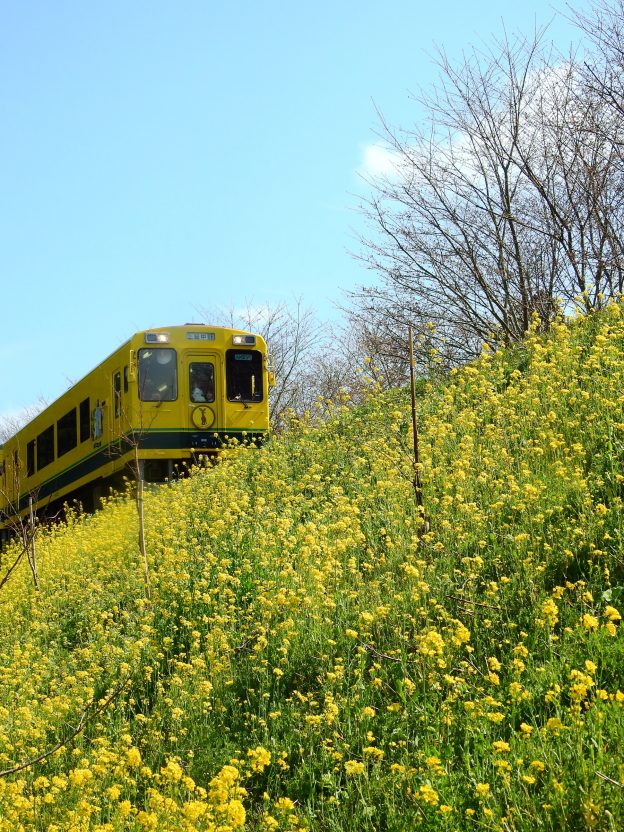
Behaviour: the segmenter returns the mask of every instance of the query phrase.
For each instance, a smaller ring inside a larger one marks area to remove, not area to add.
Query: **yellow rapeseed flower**
[[[589,613],[585,613],[582,617],[581,621],[584,628],[591,631],[594,631],[598,629],[599,623],[598,619]]]
[[[552,597],[544,601],[541,606],[541,611],[544,618],[551,628],[555,626],[558,620],[558,608]]]
[[[138,748],[132,745],[126,752],[126,762],[129,767],[138,767],[141,763],[141,754]]]
[[[437,805],[439,801],[439,793],[428,784],[422,784],[419,788],[417,795],[418,798],[424,802],[430,805]]]
[[[184,772],[177,759],[170,759],[165,766],[161,767],[160,772],[161,778],[164,780],[168,780],[172,782],[177,782],[182,779]]]
[[[546,730],[547,730],[556,734],[565,729],[565,726],[559,718],[553,717],[549,718],[545,726]]]
[[[261,746],[258,746],[254,749],[248,750],[247,755],[249,759],[252,770],[256,772],[262,772],[271,762],[271,755],[269,751]]]

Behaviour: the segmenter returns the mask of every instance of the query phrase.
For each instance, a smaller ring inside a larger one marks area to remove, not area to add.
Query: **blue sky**
[[[298,297],[323,320],[334,319],[343,291],[375,280],[347,251],[356,247],[358,195],[367,191],[358,175],[377,141],[375,104],[394,124],[407,125],[418,117],[410,93],[432,82],[435,45],[444,47],[451,58],[506,28],[528,32],[552,19],[558,7],[530,0],[508,7],[484,1],[431,4],[404,0],[295,3],[264,0],[214,3],[209,0],[106,2],[0,0],[0,267],[2,286],[0,417],[32,404],[41,396],[51,401],[137,330],[198,320],[197,309],[221,311],[246,305],[291,303]],[[548,34],[564,50],[576,33],[559,17]]]

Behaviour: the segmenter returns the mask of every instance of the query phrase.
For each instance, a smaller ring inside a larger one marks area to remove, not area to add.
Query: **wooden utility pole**
[[[413,465],[414,471],[413,484],[417,508],[421,514],[422,523],[423,529],[425,524],[423,506],[423,498],[422,483],[420,473],[419,436],[418,431],[416,409],[415,368],[414,364],[413,333],[411,324],[409,327],[409,346],[411,398],[412,416],[413,438]]]
[[[145,537],[144,502],[144,461],[139,459],[138,450],[138,440],[136,440],[134,448],[134,468],[135,472],[137,489],[136,494],[136,504],[137,508],[139,525],[138,534],[138,543],[143,562],[144,580],[147,600],[151,600],[151,589],[149,563],[148,558]]]

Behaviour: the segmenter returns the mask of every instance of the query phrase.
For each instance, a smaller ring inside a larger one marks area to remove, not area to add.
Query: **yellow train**
[[[0,534],[5,536],[15,514],[27,511],[31,499],[36,510],[49,509],[64,501],[78,499],[86,509],[92,509],[111,484],[120,479],[130,462],[138,462],[146,481],[161,481],[171,477],[176,466],[183,467],[199,455],[216,454],[231,439],[259,444],[264,438],[269,427],[268,390],[273,375],[268,372],[266,343],[260,336],[234,329],[194,324],[140,331],[0,447]]]

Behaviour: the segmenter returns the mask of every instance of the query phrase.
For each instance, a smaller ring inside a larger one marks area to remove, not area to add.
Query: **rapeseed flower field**
[[[480,360],[448,377],[420,382],[418,393],[424,521],[414,501],[409,393],[375,391],[358,407],[326,402],[259,452],[241,448],[213,467],[199,467],[191,477],[146,494],[147,547],[151,574],[151,599],[146,600],[133,502],[116,496],[95,516],[75,517],[38,535],[39,593],[25,563],[0,593],[0,831],[117,832],[124,830],[290,830],[621,830],[624,826],[624,640],[621,631],[624,602],[624,307],[615,304],[599,315],[555,324],[547,337],[533,333],[513,351],[484,352]]]

